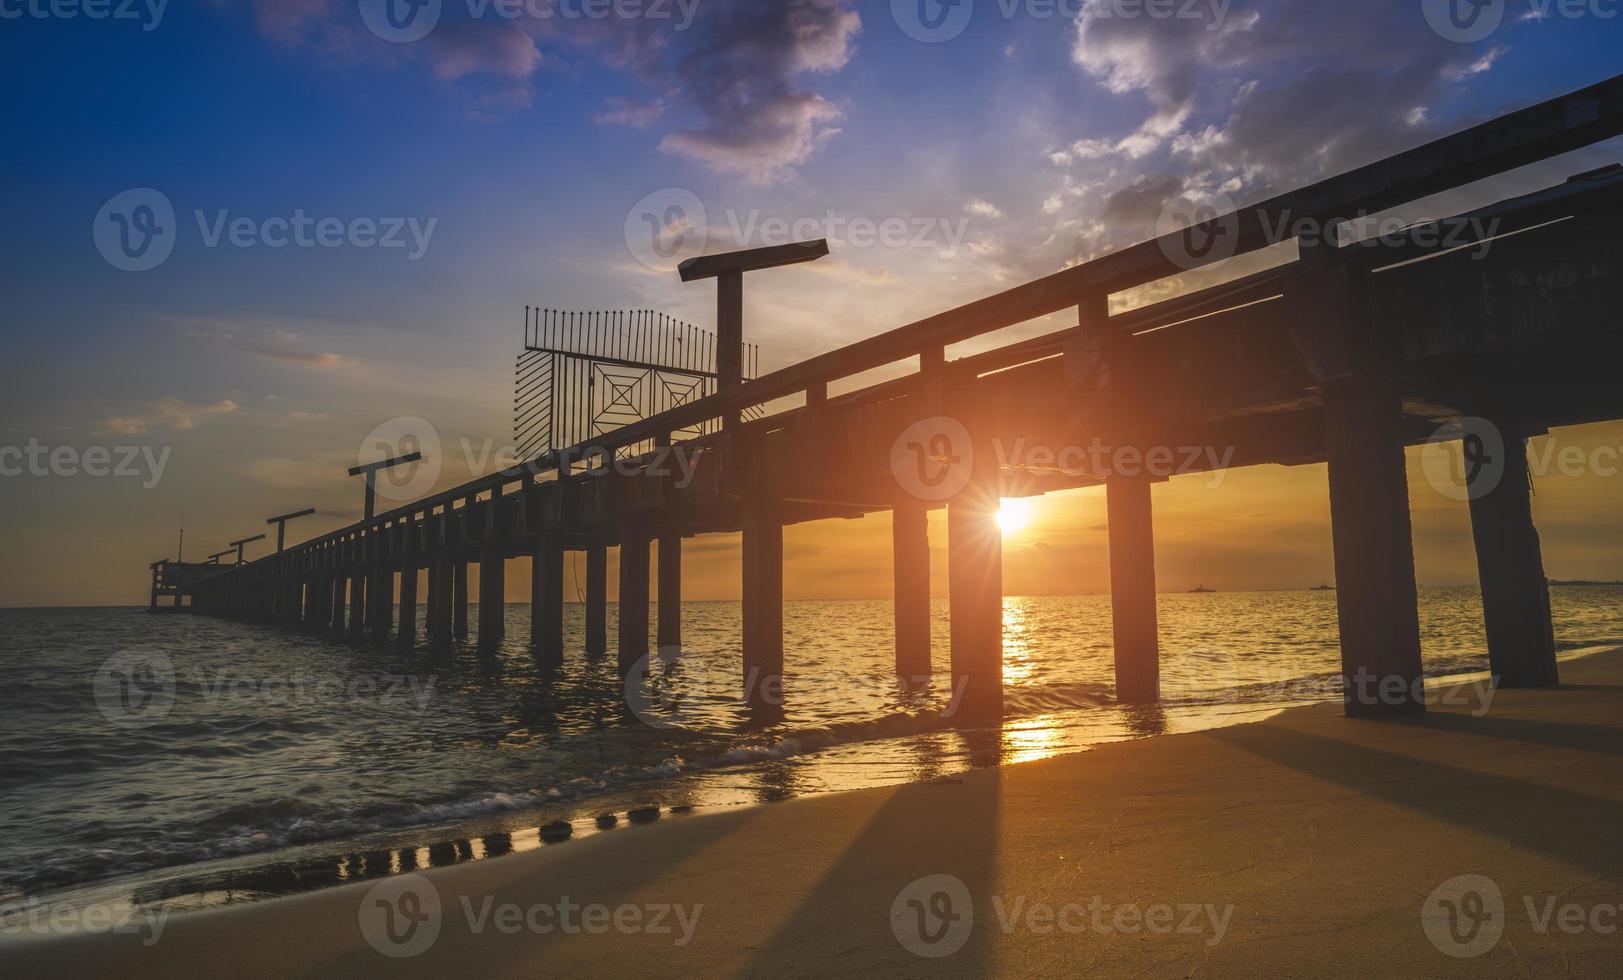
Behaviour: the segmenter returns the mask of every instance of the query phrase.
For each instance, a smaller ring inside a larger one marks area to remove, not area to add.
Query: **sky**
[[[826,235],[833,254],[814,264],[752,275],[746,295],[746,333],[769,371],[1149,237],[1173,204],[1259,199],[1623,72],[1623,3],[1506,0],[1484,32],[1450,30],[1433,0],[1100,2],[763,0],[423,0],[410,21],[378,0],[0,1],[0,79],[8,91],[0,169],[0,325],[5,351],[0,408],[0,606],[144,603],[147,562],[173,556],[183,520],[189,559],[265,530],[265,517],[312,506],[319,512],[289,527],[294,540],[356,520],[362,493],[346,473],[383,434],[426,423],[440,449],[411,492],[450,488],[511,451],[511,380],[526,304],[573,309],[656,309],[710,328],[714,290],[678,282],[673,266],[686,255]],[[1333,579],[1324,469],[1306,465],[1177,478],[1155,490],[1158,579],[1162,588],[1297,588]],[[1546,567],[1557,578],[1623,579],[1623,536],[1614,466],[1623,424],[1560,430],[1533,444]],[[1007,594],[1107,591],[1103,491],[1050,495],[1004,543]],[[786,592],[793,598],[889,595],[888,517],[795,526],[786,532]],[[1476,576],[1466,506],[1429,487],[1416,450],[1410,468],[1417,566],[1422,584],[1473,584]],[[1617,141],[1499,178],[1427,209],[1497,200],[1621,158]],[[724,600],[738,594],[737,536],[688,541],[687,597]],[[162,242],[136,259],[120,258],[110,210],[123,208],[125,244]],[[655,242],[645,222],[675,204],[687,219]],[[999,334],[997,342],[1055,327],[1046,322]],[[527,597],[527,575],[511,574],[510,598]]]

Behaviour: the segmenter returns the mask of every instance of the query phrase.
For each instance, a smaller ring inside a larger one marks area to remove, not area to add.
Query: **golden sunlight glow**
[[[1043,715],[1038,717],[1005,724],[1002,733],[1002,750],[1004,763],[1011,764],[1039,760],[1057,754],[1062,748],[1057,716]]]
[[[1035,508],[1033,498],[1005,498],[1000,501],[1000,506],[996,519],[1002,533],[1008,535],[1019,531],[1027,526],[1031,521]]]

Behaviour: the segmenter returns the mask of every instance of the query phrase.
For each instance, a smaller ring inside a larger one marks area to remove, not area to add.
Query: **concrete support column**
[[[557,534],[539,533],[536,538],[533,560],[531,602],[531,630],[532,652],[538,663],[545,667],[560,667],[563,662],[563,598],[564,552]]]
[[[975,436],[970,451],[972,474],[965,490],[948,502],[948,543],[951,663],[954,696],[957,700],[959,717],[978,721],[1002,716],[1002,627],[1001,531],[996,519],[1000,503],[1000,482],[996,455],[989,438]]]
[[[1115,671],[1117,700],[1124,703],[1150,703],[1159,700],[1159,666],[1151,493],[1152,483],[1148,476],[1110,476],[1106,486]]]
[[[922,506],[899,506],[893,512],[893,558],[895,667],[899,677],[910,679],[928,677],[931,671],[930,559],[927,512]]]
[[[331,602],[329,611],[330,619],[328,626],[329,631],[336,634],[342,634],[346,628],[345,610],[347,579],[344,571],[338,570],[332,576],[332,583]]]
[[[452,557],[453,585],[452,612],[452,626],[453,634],[457,639],[466,640],[469,634],[468,597],[468,562],[459,554]]]
[[[408,649],[415,646],[417,639],[417,603],[419,570],[416,565],[408,562],[402,569],[400,575],[399,610],[399,622],[397,632],[397,641],[400,646]]]
[[[438,649],[448,649],[452,643],[452,600],[453,582],[452,559],[446,551],[442,550],[435,553],[430,566],[428,629],[430,645]]]
[[[602,544],[590,544],[587,549],[587,568],[585,624],[585,647],[588,654],[602,654],[607,652],[607,634],[606,630],[607,612],[607,547]]]
[[[1329,483],[1345,703],[1348,716],[1375,717],[1424,711],[1417,597],[1401,418],[1401,400],[1394,386],[1358,379],[1328,381],[1324,387]]]
[[[619,572],[619,591],[618,664],[621,677],[627,676],[648,654],[649,574],[649,537],[640,528],[626,527],[622,532]]]
[[[1502,470],[1486,461],[1476,469],[1477,479],[1470,488],[1470,511],[1480,579],[1491,671],[1500,687],[1550,687],[1559,683],[1547,578],[1543,569],[1540,539],[1532,517],[1531,484],[1524,441],[1515,429],[1502,427],[1504,454]]]
[[[680,534],[671,533],[660,536],[658,543],[658,601],[657,644],[661,651],[671,652],[680,649],[682,632],[681,623],[681,570],[682,540]]]
[[[306,599],[304,603],[304,629],[309,632],[318,632],[325,623],[325,607],[330,598],[330,586],[324,573],[312,572],[306,582]]]
[[[774,495],[746,493],[743,508],[743,673],[745,702],[754,709],[782,707],[781,691],[783,668],[783,552],[781,519]]]
[[[442,600],[438,573],[439,563],[437,554],[431,552],[426,558],[424,567],[426,572],[425,578],[426,594],[423,604],[423,620],[424,632],[430,644],[434,644],[437,628],[436,617]]]
[[[349,633],[352,638],[358,639],[364,636],[364,627],[366,604],[366,577],[358,567],[351,571],[349,583]]]
[[[480,615],[478,635],[478,645],[481,650],[491,650],[499,645],[505,634],[505,557],[497,544],[485,543],[480,547],[480,578],[479,593]]]
[[[373,613],[372,628],[372,635],[374,642],[381,645],[386,641],[390,633],[394,611],[394,578],[391,568],[381,560],[373,566],[371,584],[368,590],[371,596]]]

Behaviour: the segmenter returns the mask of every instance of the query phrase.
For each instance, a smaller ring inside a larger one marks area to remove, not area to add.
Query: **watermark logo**
[[[893,901],[890,913],[891,928],[898,942],[908,951],[925,958],[942,958],[958,952],[968,940],[974,921],[974,902],[964,881],[950,874],[933,874],[916,879],[900,890]]]
[[[146,649],[130,649],[117,652],[101,664],[92,683],[93,696],[102,715],[115,726],[132,727],[153,724],[168,715],[175,702],[175,671],[170,657],[161,651]]]
[[[407,502],[422,497],[437,484],[442,466],[441,440],[437,430],[428,420],[414,416],[390,418],[372,429],[361,441],[357,449],[356,464],[360,465],[420,452],[423,459],[378,471],[373,477],[378,497]]]
[[[1450,499],[1459,501],[1479,499],[1490,493],[1498,486],[1505,471],[1508,446],[1499,428],[1487,419],[1476,417],[1464,417],[1447,421],[1437,429],[1422,447],[1421,458],[1422,468],[1428,482],[1438,493]]]
[[[639,264],[651,270],[666,271],[672,268],[679,257],[702,254],[708,241],[708,224],[705,205],[696,193],[685,188],[669,187],[648,193],[627,212],[624,225],[624,240],[631,255]]]
[[[1446,40],[1463,44],[1476,43],[1489,37],[1502,25],[1506,10],[1506,0],[1421,0],[1422,12],[1427,23],[1434,33]]]
[[[692,660],[693,669],[679,679],[672,677],[689,654],[679,646],[662,646],[636,662],[627,673],[622,683],[625,704],[634,717],[643,724],[656,729],[698,729],[704,722],[703,705],[728,696],[728,692],[714,690],[701,663]]]
[[[967,426],[957,419],[945,416],[937,416],[919,420],[902,431],[893,442],[890,454],[891,470],[900,488],[917,499],[928,501],[944,501],[956,496],[964,490],[972,477],[974,452]]]
[[[383,40],[393,43],[409,43],[423,39],[437,26],[442,12],[442,0],[359,0],[359,10],[363,21],[371,32]]]
[[[892,17],[905,34],[915,40],[927,43],[939,43],[949,41],[961,35],[971,21],[975,0],[891,0]]]
[[[93,226],[93,239],[97,249],[109,264],[122,271],[142,272],[157,268],[169,258],[178,237],[175,212],[169,197],[152,188],[134,188],[120,193],[108,200],[97,213]]]
[[[1155,234],[1164,255],[1179,269],[1191,270],[1233,257],[1238,250],[1240,225],[1234,202],[1226,194],[1220,192],[1199,201],[1182,194],[1164,205],[1155,223]]]
[[[1428,938],[1439,951],[1456,958],[1470,958],[1482,955],[1495,947],[1502,934],[1506,922],[1503,895],[1495,882],[1480,874],[1466,874],[1445,881],[1430,893],[1423,905],[1421,914],[1422,926]]]
[[[1424,933],[1437,950],[1452,958],[1467,959],[1482,956],[1494,949],[1501,939],[1509,917],[1504,896],[1496,882],[1482,874],[1464,874],[1443,882],[1422,902],[1421,922]],[[1522,894],[1521,904],[1531,930],[1539,936],[1548,936],[1555,932],[1574,936],[1588,932],[1608,936],[1617,934],[1623,909],[1619,904],[1608,902],[1592,903],[1562,902],[1556,894]]]
[[[443,917],[440,897],[436,888],[426,877],[416,874],[405,874],[381,880],[366,892],[358,911],[358,923],[361,934],[375,951],[392,958],[407,958],[419,955],[432,947],[440,934]]]

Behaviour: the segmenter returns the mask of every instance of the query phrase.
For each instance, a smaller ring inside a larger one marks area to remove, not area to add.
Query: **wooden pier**
[[[1160,239],[1140,244],[753,379],[743,378],[742,281],[751,270],[817,258],[821,243],[709,256],[683,264],[683,280],[717,280],[719,377],[714,393],[243,564],[194,575],[154,567],[155,581],[198,612],[378,643],[447,645],[468,633],[468,566],[477,564],[481,610],[501,609],[506,561],[533,558],[531,646],[542,665],[563,661],[562,568],[568,551],[587,556],[585,652],[607,652],[606,549],[619,548],[618,665],[630,673],[649,657],[650,547],[658,541],[658,646],[680,645],[681,539],[700,534],[743,532],[741,692],[764,711],[794,655],[783,634],[782,528],[788,524],[893,511],[897,673],[907,679],[948,668],[968,718],[996,717],[1002,708],[1000,500],[1083,486],[1106,486],[1118,697],[1127,702],[1159,697],[1150,476],[1054,465],[1053,458],[1006,459],[998,447],[1103,445],[1144,455],[1157,447],[1232,447],[1230,466],[1327,462],[1347,712],[1369,715],[1422,711],[1420,642],[1404,451],[1453,418],[1485,417],[1507,436],[1498,484],[1470,502],[1493,670],[1506,685],[1550,685],[1557,679],[1548,603],[1521,442],[1552,427],[1622,418],[1623,168],[1607,168],[1443,222],[1468,236],[1440,239],[1430,224],[1374,244],[1300,239],[1296,258],[1246,277],[1112,315],[1111,297],[1221,258],[1274,245],[1271,228],[1330,228],[1623,134],[1623,76]],[[931,655],[926,511],[945,507],[952,646],[945,662]],[[971,356],[948,358],[949,346],[1067,309],[1077,311],[1073,327]],[[894,451],[917,431],[921,467],[961,467],[949,497],[921,494]],[[846,379],[901,362],[917,368],[900,379],[832,394]],[[480,615],[477,644],[487,649],[504,640],[501,615]],[[673,444],[694,460],[691,482],[665,463]],[[1224,246],[1192,260],[1192,241]]]

